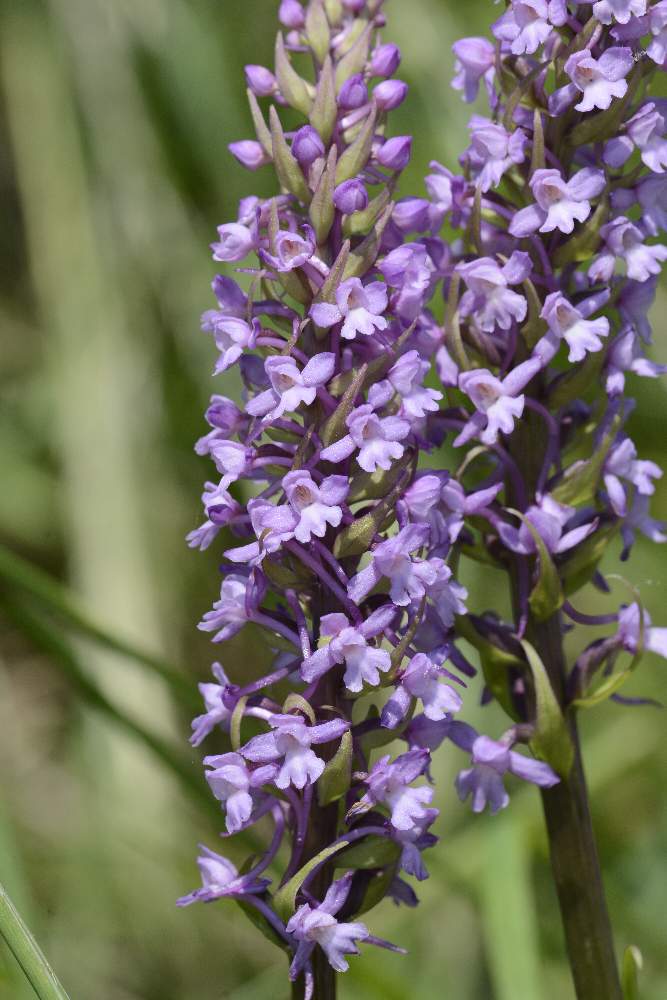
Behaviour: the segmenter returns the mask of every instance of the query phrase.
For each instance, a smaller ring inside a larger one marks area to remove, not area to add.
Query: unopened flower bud
[[[344,182],[336,187],[333,197],[334,203],[337,209],[347,215],[351,214],[356,211],[362,211],[368,206],[368,195],[365,187],[361,181],[355,178]]]
[[[255,170],[262,166],[268,162],[268,158],[260,143],[254,140],[243,140],[229,144],[228,149],[237,160],[249,170]]]
[[[245,67],[245,74],[248,87],[257,97],[263,97],[272,95],[277,89],[277,82],[273,73],[266,67],[259,65],[250,64]]]
[[[401,60],[401,56],[400,49],[396,45],[389,43],[378,46],[373,52],[370,65],[370,71],[372,76],[388,77],[392,76],[397,70]]]
[[[377,161],[383,166],[393,171],[401,171],[406,167],[410,159],[411,154],[412,140],[412,136],[398,136],[387,140],[379,150],[376,155]]]
[[[403,103],[408,91],[408,86],[405,82],[398,80],[386,80],[376,86],[373,92],[373,96],[377,105],[381,110],[388,111],[395,109]]]
[[[305,23],[305,13],[300,3],[296,0],[282,0],[279,10],[279,18],[281,23],[286,27],[294,29],[299,29],[303,27]]]
[[[292,143],[292,152],[302,168],[308,169],[313,162],[325,154],[325,147],[318,133],[311,125],[304,126],[295,133]]]
[[[357,74],[352,76],[345,82],[341,88],[338,99],[338,104],[341,109],[346,111],[356,109],[362,106],[368,102],[368,94],[367,89],[361,74]]]

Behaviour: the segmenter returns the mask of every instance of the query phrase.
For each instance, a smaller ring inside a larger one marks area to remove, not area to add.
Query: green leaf
[[[322,442],[325,447],[341,439],[346,433],[346,421],[353,409],[355,401],[363,386],[368,369],[368,364],[363,364],[357,373],[353,375],[353,381],[343,395],[336,410],[329,416],[322,428],[320,436]]]
[[[529,597],[530,608],[535,618],[539,621],[546,621],[562,606],[564,597],[558,572],[545,543],[537,529],[523,513],[511,508],[506,509],[521,521],[529,531],[537,548],[539,565],[539,574],[538,579]]]
[[[352,503],[356,501],[378,499],[387,495],[403,472],[404,465],[394,462],[388,470],[377,469],[374,473],[364,472],[354,475],[351,481],[347,502]]]
[[[286,883],[274,895],[273,900],[274,910],[286,924],[294,912],[296,896],[304,881],[313,871],[346,846],[348,842],[344,839],[335,844],[326,847],[310,860]]]
[[[326,145],[331,138],[337,117],[337,107],[333,66],[331,57],[327,55],[319,74],[317,88],[310,117],[310,123],[317,131]]]
[[[397,484],[388,496],[377,504],[369,513],[357,519],[338,534],[334,543],[334,554],[338,559],[353,555],[359,555],[368,550],[376,533],[382,530],[395,519],[395,502],[405,484],[405,476]]]
[[[323,63],[329,52],[330,40],[330,29],[326,14],[322,4],[322,0],[311,0],[306,11],[305,29],[308,41],[320,65]]]
[[[275,107],[271,106],[269,112],[272,140],[273,158],[277,176],[282,187],[293,194],[304,204],[308,204],[311,199],[311,193],[298,163],[288,145]]]
[[[371,150],[373,138],[375,133],[376,115],[375,107],[373,107],[368,114],[356,138],[340,156],[338,162],[336,170],[336,186],[341,183],[358,175],[367,164]]]
[[[554,693],[545,666],[535,648],[526,640],[520,640],[532,675],[535,695],[536,711],[535,733],[531,742],[531,746],[535,753],[549,764],[564,779],[569,775],[574,759],[574,748],[568,727],[557,699]]]
[[[0,883],[0,932],[33,988],[39,1000],[69,1000],[69,996],[59,981],[30,931],[11,901],[4,887]]]
[[[353,751],[353,742],[351,733],[348,729],[343,735],[338,750],[334,756],[327,764],[317,784],[319,806],[325,806],[341,798],[349,790],[351,782]]]
[[[356,906],[352,915],[355,918],[370,911],[375,906],[386,898],[387,892],[397,873],[397,864],[395,864],[373,873],[368,881],[360,903]]]
[[[599,527],[575,549],[571,555],[560,564],[560,572],[564,591],[567,597],[574,594],[591,580],[609,544],[620,530],[620,521],[606,526]]]
[[[316,724],[316,715],[310,703],[297,693],[291,692],[285,700],[282,710],[283,714],[289,714],[292,710],[296,709],[305,715],[309,720],[312,726]]]
[[[457,616],[456,621],[456,633],[469,642],[478,652],[482,670],[486,684],[500,705],[511,718],[518,722],[518,716],[509,689],[509,676],[512,669],[524,670],[525,664],[517,657],[499,648],[477,632],[471,620],[466,616]]]
[[[577,506],[587,503],[593,499],[597,491],[605,461],[615,438],[621,419],[617,414],[603,439],[596,448],[591,458],[585,461],[578,461],[568,468],[559,483],[551,491],[551,495],[559,502],[566,505]]]
[[[643,959],[641,951],[637,946],[632,945],[627,947],[624,953],[622,969],[622,987],[624,1000],[639,1000],[640,995],[639,990],[639,975],[643,968]]]
[[[335,864],[336,868],[359,869],[369,869],[382,868],[396,862],[400,856],[401,848],[399,844],[391,838],[371,835],[353,844],[340,854]]]
[[[282,33],[278,33],[276,40],[275,55],[275,72],[281,94],[290,106],[299,111],[305,116],[309,116],[312,104],[309,85],[296,72],[292,66],[286,50]]]

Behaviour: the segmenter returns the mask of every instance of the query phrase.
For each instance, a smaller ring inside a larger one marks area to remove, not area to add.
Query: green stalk
[[[40,1000],[69,1000],[69,996],[62,986],[39,946],[10,899],[3,885],[0,883],[0,932],[26,976]]]
[[[591,817],[575,712],[566,705],[567,667],[563,647],[560,613],[544,622],[539,622],[530,614],[526,635],[537,651],[546,669],[553,690],[567,720],[574,751],[574,762],[569,775],[552,788],[540,791],[548,838],[552,871],[558,899],[573,982],[578,1000],[623,1000],[612,932]],[[511,450],[529,491],[532,497],[546,449],[542,424],[534,413],[525,412],[523,421],[511,441]],[[512,580],[516,605],[517,580]]]

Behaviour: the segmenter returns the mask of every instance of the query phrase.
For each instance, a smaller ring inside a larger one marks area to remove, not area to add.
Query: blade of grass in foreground
[[[30,931],[15,908],[4,887],[0,883],[0,932],[15,957],[40,1000],[69,1000],[69,996],[57,978]]]

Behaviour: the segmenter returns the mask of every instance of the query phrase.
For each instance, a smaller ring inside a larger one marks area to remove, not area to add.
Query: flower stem
[[[566,705],[566,664],[562,639],[561,616],[557,613],[545,622],[538,622],[529,613],[525,635],[536,649],[546,668],[553,690],[567,718],[575,754],[571,773],[556,786],[541,791],[554,882],[558,898],[571,972],[578,1000],[623,1000],[610,922],[591,817],[575,712]],[[532,498],[541,477],[546,443],[544,426],[535,413],[526,412],[522,423],[510,441],[510,449]],[[516,613],[520,616],[518,560],[514,560],[512,575]]]
[[[585,776],[575,715],[570,710],[568,722],[575,751],[574,763],[570,775],[552,788],[542,790],[542,802],[549,842],[552,871],[558,897],[573,981],[578,1000],[621,1000],[622,996],[611,925],[607,908],[595,838],[591,820]],[[565,672],[559,616],[541,624],[529,623],[529,634],[546,667],[556,694],[563,704]]]

